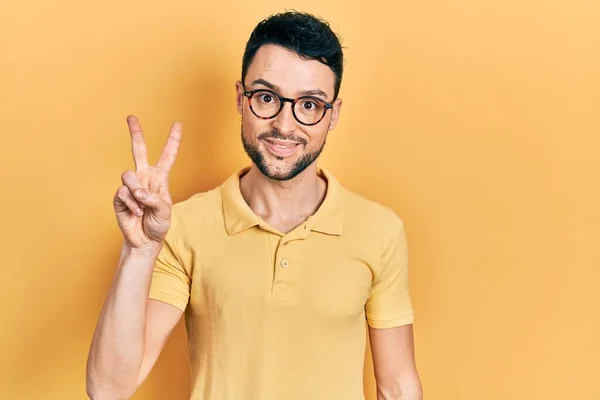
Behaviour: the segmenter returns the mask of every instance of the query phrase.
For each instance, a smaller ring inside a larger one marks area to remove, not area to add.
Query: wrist
[[[136,258],[140,258],[144,259],[149,258],[156,258],[159,254],[162,248],[162,242],[155,242],[153,241],[145,245],[138,247],[133,247],[125,241],[122,248],[122,256]]]

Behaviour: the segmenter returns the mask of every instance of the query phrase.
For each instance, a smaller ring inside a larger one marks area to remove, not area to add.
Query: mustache
[[[259,134],[257,138],[260,139],[264,139],[269,138],[283,140],[293,141],[306,145],[307,143],[305,139],[301,137],[293,135],[286,136],[277,131],[269,131],[271,132],[266,132]]]

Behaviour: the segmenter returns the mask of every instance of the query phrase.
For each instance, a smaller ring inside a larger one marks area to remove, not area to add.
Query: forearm
[[[415,391],[403,393],[391,394],[385,394],[379,391],[378,390],[377,396],[377,400],[422,400],[423,398],[421,390],[415,390]]]
[[[118,267],[108,296],[102,310],[92,342],[87,365],[87,387],[88,395],[95,400],[106,398],[114,399],[127,398],[136,388],[137,379],[144,356],[148,298],[153,268],[159,248],[143,253],[130,250],[126,245],[122,250]]]
[[[422,388],[418,377],[415,378],[394,384],[395,385],[377,385],[377,400],[423,400]]]

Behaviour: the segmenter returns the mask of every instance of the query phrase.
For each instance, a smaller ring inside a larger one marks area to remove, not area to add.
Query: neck
[[[271,179],[262,174],[255,165],[240,179],[240,188],[242,196],[254,213],[264,219],[274,219],[284,222],[307,218],[316,212],[325,197],[327,185],[325,180],[319,176],[316,162],[305,169],[302,173],[287,181],[279,181]]]

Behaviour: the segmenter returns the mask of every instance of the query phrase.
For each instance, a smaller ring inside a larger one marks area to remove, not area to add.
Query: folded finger
[[[117,212],[122,212],[129,211],[138,216],[141,216],[143,213],[142,209],[139,204],[135,199],[127,186],[122,186],[118,189],[114,199],[114,207]]]
[[[133,193],[138,189],[143,188],[143,186],[140,181],[136,173],[130,170],[124,172],[121,176],[121,180],[123,184],[124,185]]]

